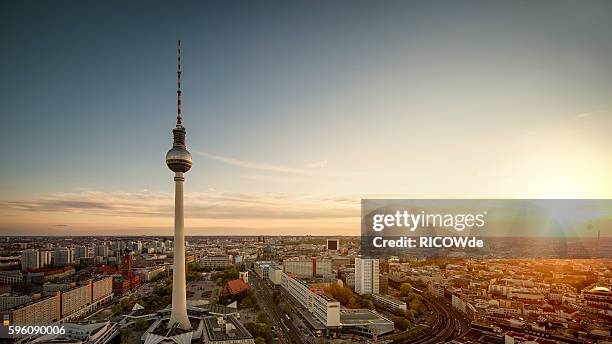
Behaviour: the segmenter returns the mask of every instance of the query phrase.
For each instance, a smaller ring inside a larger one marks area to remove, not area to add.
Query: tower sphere
[[[184,148],[180,147],[174,147],[168,151],[166,155],[166,163],[170,170],[174,172],[185,172],[189,171],[192,165],[192,157],[190,153]]]
[[[173,147],[167,152],[166,157],[166,163],[170,170],[174,172],[181,172],[183,173],[189,171],[192,165],[192,157],[186,148],[185,141],[185,136],[186,132],[184,126],[176,124],[178,125],[173,129]]]

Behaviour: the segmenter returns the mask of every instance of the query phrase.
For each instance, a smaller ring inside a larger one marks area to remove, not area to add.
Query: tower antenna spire
[[[181,127],[182,125],[182,101],[181,78],[181,42],[179,39],[177,47],[178,52],[177,59],[178,57],[177,72],[178,85],[177,92],[177,127]]]

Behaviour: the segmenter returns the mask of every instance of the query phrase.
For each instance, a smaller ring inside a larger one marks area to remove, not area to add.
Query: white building
[[[393,312],[398,310],[403,311],[407,311],[407,306],[406,302],[402,301],[386,295],[378,294],[372,294],[372,300],[385,308],[385,309]]]
[[[46,250],[42,250],[44,251],[39,251],[39,268],[44,268],[52,265],[52,256],[53,255],[52,251]]]
[[[310,289],[308,285],[301,281],[292,277],[285,273],[281,273],[281,286],[319,321],[327,327],[338,327],[340,324],[340,303],[336,300],[332,299],[321,293],[320,294]]]
[[[143,268],[138,268],[134,269],[135,273],[136,274],[140,275],[143,281],[148,282],[152,281],[155,277],[161,273],[166,271],[166,266],[162,265],[158,266],[155,266]]]
[[[355,260],[355,292],[360,295],[369,294],[375,294],[379,293],[379,259],[363,258],[357,257]]]
[[[34,249],[28,249],[30,250],[26,250],[22,251],[21,260],[22,271],[23,270],[31,270],[40,268],[39,263],[39,251]]]

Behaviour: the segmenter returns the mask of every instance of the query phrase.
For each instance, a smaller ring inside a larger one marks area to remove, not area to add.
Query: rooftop
[[[240,340],[253,338],[243,325],[238,322],[234,316],[230,315],[225,317],[217,316],[204,317],[206,335],[208,339],[212,341]]]
[[[372,324],[387,324],[392,322],[384,317],[373,311],[368,309],[342,309],[340,312],[340,321],[342,325],[347,326],[365,325]]]

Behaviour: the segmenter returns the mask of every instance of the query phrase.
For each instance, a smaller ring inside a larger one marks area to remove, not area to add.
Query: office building
[[[294,257],[288,258],[283,261],[283,266],[284,272],[293,274],[298,277],[305,278],[316,276],[320,276],[332,273],[332,261],[329,259],[321,259],[315,256],[309,257],[301,256],[299,257]]]

